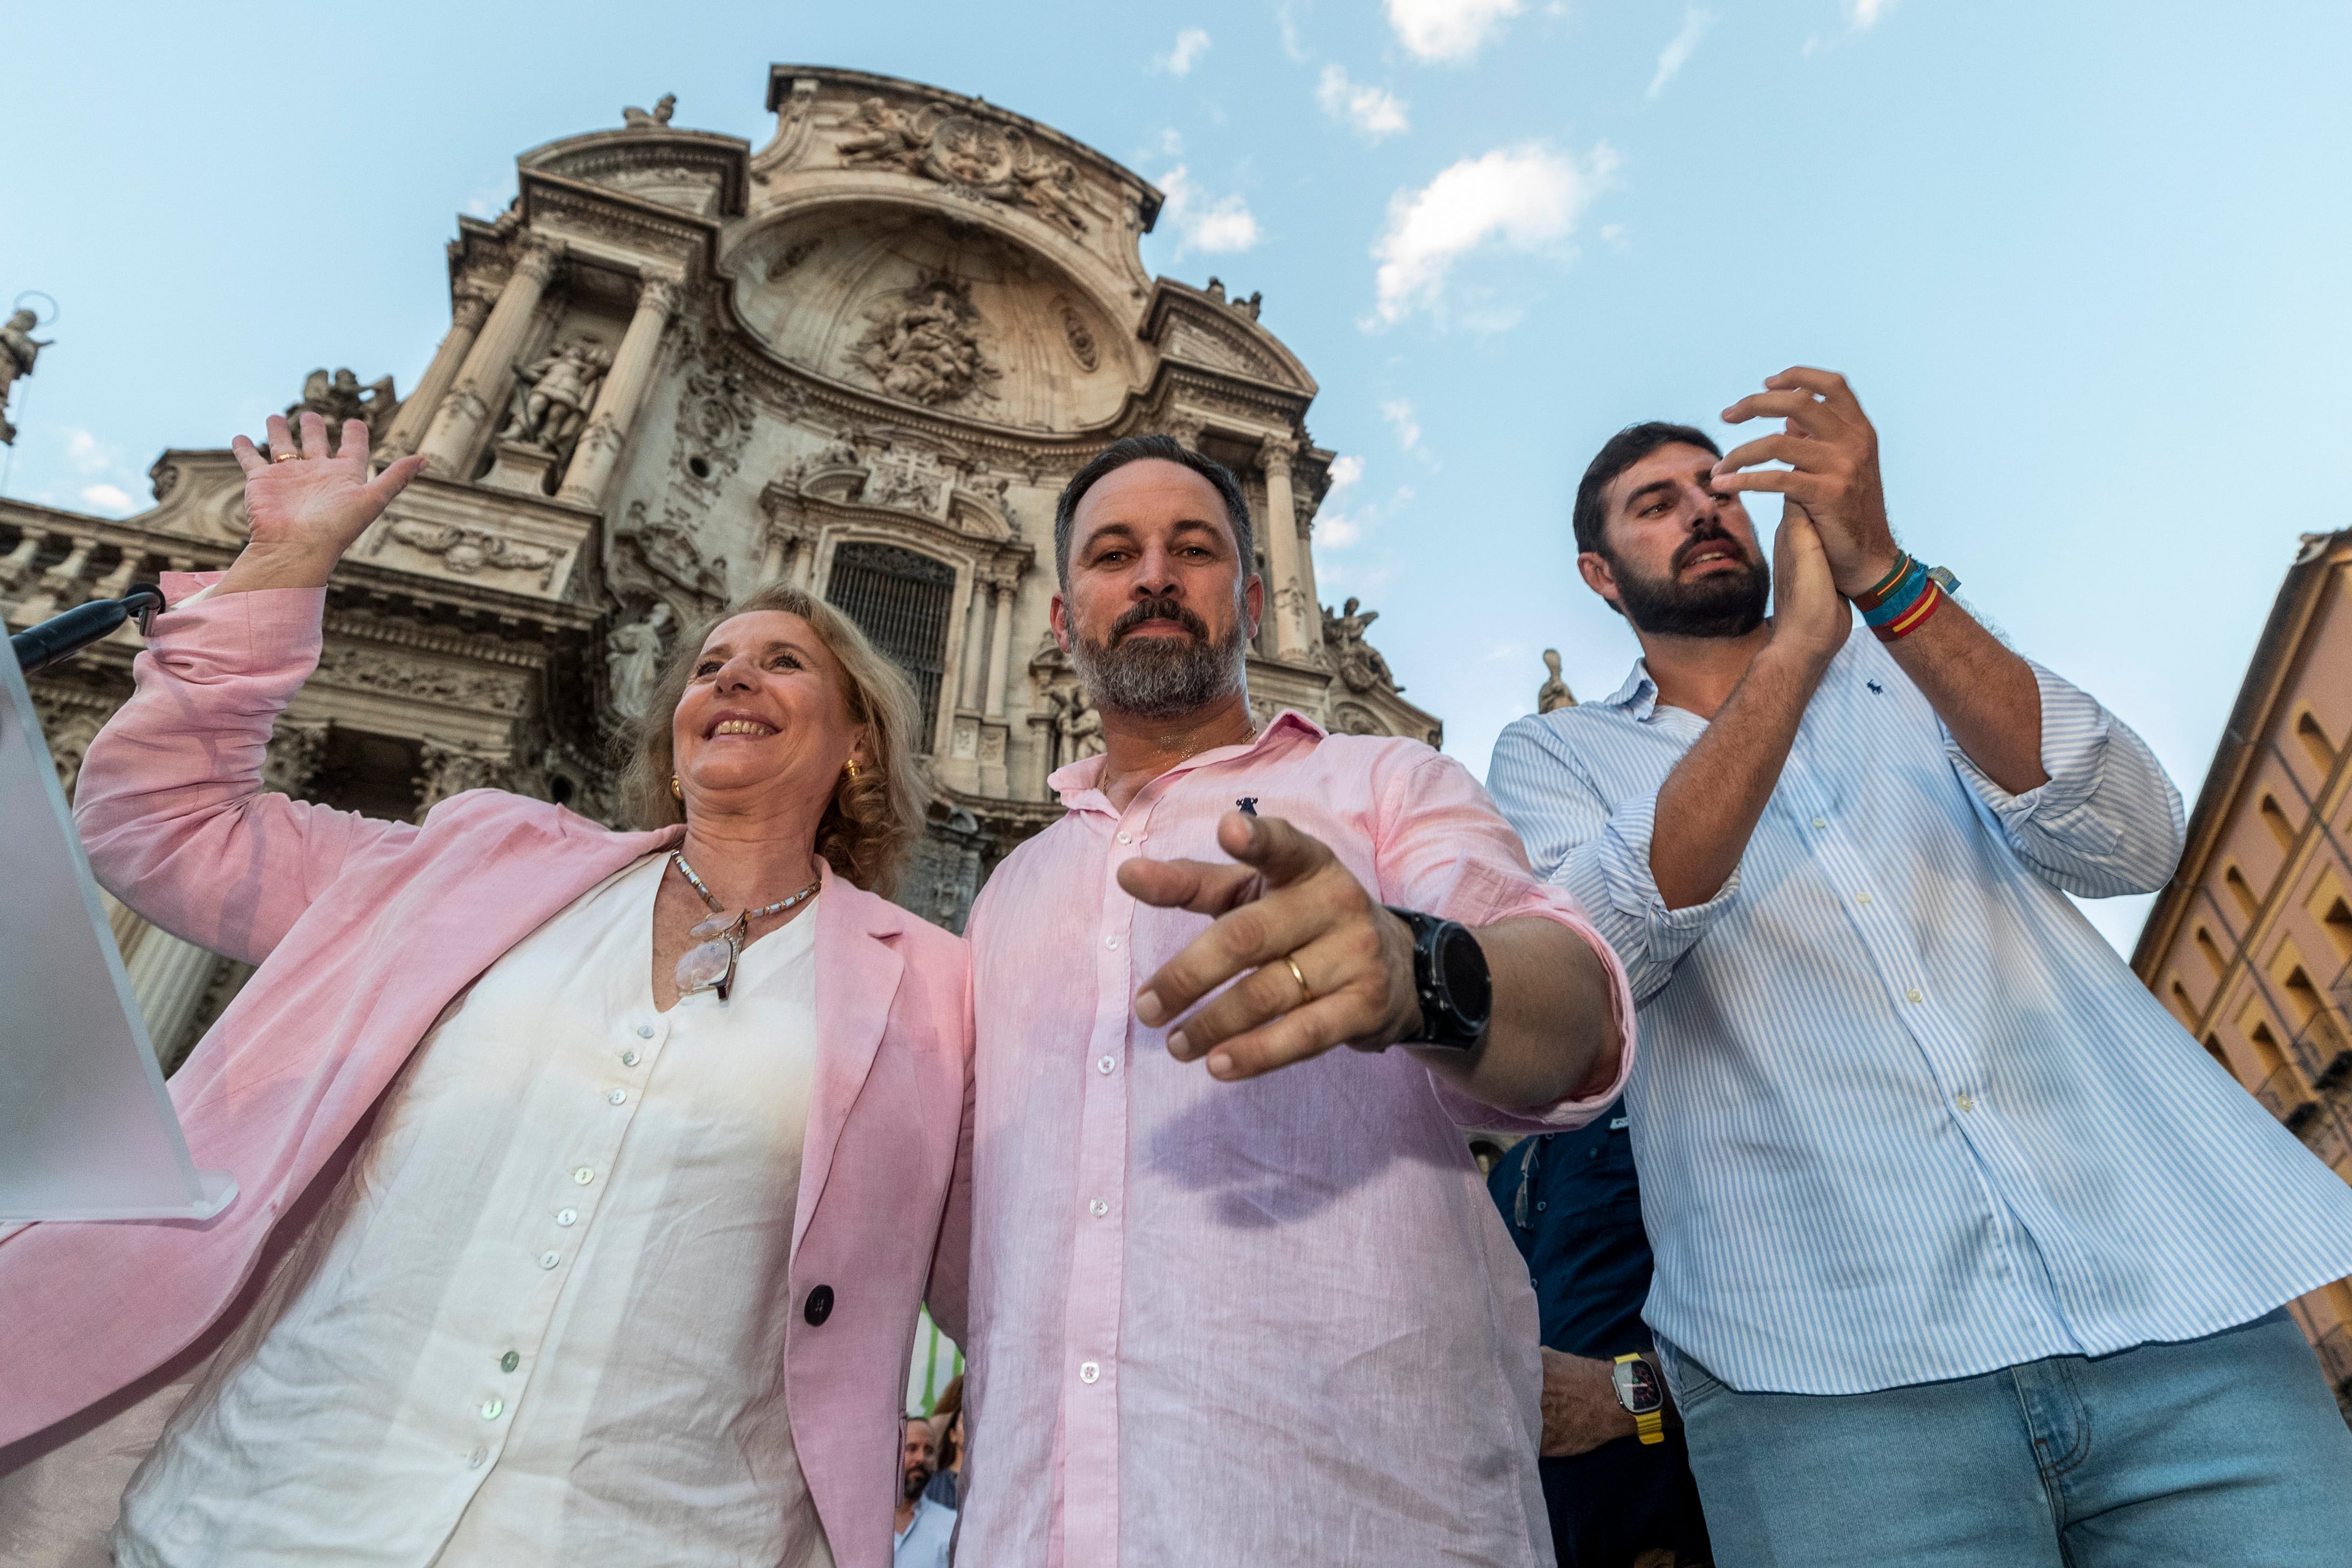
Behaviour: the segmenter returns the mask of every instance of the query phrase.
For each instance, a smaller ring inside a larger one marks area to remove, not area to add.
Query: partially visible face
[[[905,1497],[910,1500],[920,1496],[934,1475],[935,1447],[929,1423],[920,1419],[909,1419],[904,1423],[902,1455],[902,1477]]]
[[[673,719],[674,765],[691,810],[696,801],[770,789],[817,800],[829,797],[846,762],[871,760],[864,727],[851,720],[840,664],[803,618],[782,612],[761,610],[721,622],[706,638]]]
[[[1736,493],[1717,492],[1711,483],[1716,456],[1702,447],[1675,444],[1657,448],[1626,468],[1604,490],[1603,550],[1580,554],[1578,567],[1589,584],[1621,608],[1634,627],[1659,636],[1727,637],[1745,635],[1762,622],[1769,598],[1770,572],[1759,549],[1752,525]]]
[[[1074,518],[1067,589],[1051,603],[1052,625],[1097,707],[1150,719],[1171,719],[1198,710],[1240,688],[1245,683],[1245,643],[1258,627],[1264,588],[1249,564],[1241,559],[1221,496],[1205,478],[1177,463],[1144,458],[1126,465],[1097,481],[1082,498]]]

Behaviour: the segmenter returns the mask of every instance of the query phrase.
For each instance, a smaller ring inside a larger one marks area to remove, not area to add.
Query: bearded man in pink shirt
[[[1056,509],[1054,628],[1101,715],[1108,750],[1052,776],[1068,814],[998,868],[971,915],[977,1032],[968,1474],[959,1556],[996,1568],[1213,1563],[1549,1565],[1552,1556],[1538,1476],[1538,1314],[1524,1269],[1486,1196],[1461,1128],[1538,1132],[1580,1126],[1618,1094],[1633,1051],[1633,1005],[1620,965],[1566,895],[1532,877],[1517,837],[1460,764],[1408,739],[1332,736],[1292,711],[1257,729],[1247,706],[1245,649],[1263,609],[1245,502],[1231,472],[1161,435],[1116,442],[1072,479]],[[1300,1431],[1346,1433],[1342,1449],[1301,1445]]]

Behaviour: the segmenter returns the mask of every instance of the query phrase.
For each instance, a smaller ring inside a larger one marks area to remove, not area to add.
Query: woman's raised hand
[[[245,435],[235,436],[230,447],[247,478],[244,501],[250,526],[249,540],[215,591],[227,592],[275,588],[312,588],[325,585],[340,558],[425,466],[422,456],[404,457],[369,479],[369,429],[361,419],[345,421],[338,455],[330,457],[325,422],[317,413],[303,413],[299,446],[284,418],[272,414],[266,423],[271,457],[265,457]]]

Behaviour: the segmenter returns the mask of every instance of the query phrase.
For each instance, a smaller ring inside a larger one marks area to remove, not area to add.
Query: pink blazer
[[[615,832],[551,804],[494,790],[470,791],[436,805],[421,826],[379,821],[261,791],[261,766],[274,719],[317,663],[323,591],[268,591],[227,595],[157,617],[131,698],[88,749],[75,813],[99,881],[158,926],[259,967],[170,1085],[197,1166],[233,1172],[240,1195],[211,1222],[40,1223],[0,1236],[0,1474],[68,1445],[101,1413],[254,1307],[258,1267],[287,1253],[380,1095],[451,999],[520,939],[597,883],[683,832]],[[969,1161],[970,967],[962,940],[827,873],[814,917],[820,1050],[793,1231],[786,1376],[792,1433],[809,1488],[843,1568],[887,1568],[898,1476],[898,1418],[920,1301],[959,1341],[963,1332]],[[175,603],[209,579],[173,573],[164,591]],[[830,1312],[805,1303],[826,1290]]]

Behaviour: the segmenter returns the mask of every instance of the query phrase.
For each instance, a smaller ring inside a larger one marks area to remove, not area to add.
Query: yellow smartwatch
[[[1663,1442],[1663,1412],[1664,1395],[1662,1381],[1655,1367],[1639,1352],[1617,1356],[1611,1374],[1615,1394],[1622,1406],[1635,1416],[1637,1432],[1641,1443],[1651,1446]]]

